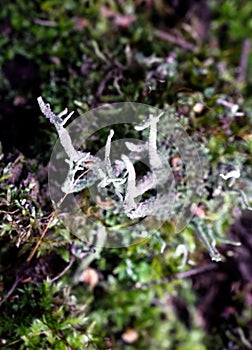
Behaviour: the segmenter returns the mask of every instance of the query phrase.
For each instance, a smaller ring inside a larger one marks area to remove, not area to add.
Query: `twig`
[[[214,263],[212,263],[207,265],[206,265],[193,269],[177,273],[168,277],[163,278],[158,281],[153,281],[145,283],[143,283],[137,282],[136,285],[137,288],[146,287],[150,287],[159,284],[170,282],[175,279],[180,279],[189,278],[207,272],[216,270],[218,267],[218,265]]]
[[[33,250],[29,256],[27,260],[27,264],[29,264],[35,254],[41,243],[43,239],[49,228],[49,227],[56,215],[56,212],[53,212],[51,215],[51,216],[48,222],[39,239],[36,245]]]
[[[218,265],[214,263],[206,265],[197,268],[182,272],[180,272],[174,275],[174,278],[179,279],[193,277],[193,276],[201,274],[207,272],[212,271],[217,269]]]
[[[48,229],[50,224],[54,218],[55,216],[55,212],[53,212],[50,219],[47,224],[46,228],[45,229],[42,233],[38,242],[30,255],[27,260],[27,264],[29,264],[34,255],[42,241]],[[24,277],[24,275],[20,276],[17,276],[11,288],[0,302],[0,308],[4,302],[6,302],[11,295],[14,291],[19,283]],[[68,265],[55,277],[51,280],[53,282],[57,280],[65,274],[70,268],[74,262],[76,257],[72,256]]]
[[[52,279],[51,278],[51,282],[54,282],[64,275],[71,267],[73,264],[75,260],[75,258],[76,257],[72,256],[68,265],[56,276]]]
[[[5,303],[14,291],[21,280],[22,280],[23,276],[21,277],[19,277],[17,276],[11,288],[10,289],[4,297],[0,302],[0,308],[4,302]]]
[[[102,80],[97,89],[96,96],[96,97],[100,98],[99,97],[102,95],[108,81],[114,77],[115,77],[115,76],[117,72],[117,70],[110,70]]]
[[[238,75],[237,79],[238,83],[243,83],[246,79],[247,70],[248,62],[249,55],[251,47],[251,43],[250,39],[245,39],[242,44],[239,66]]]
[[[40,25],[48,27],[56,27],[57,25],[58,24],[54,21],[44,20],[43,19],[35,18],[34,21],[34,23]]]
[[[56,210],[50,214],[50,218],[44,230],[41,234],[40,238],[37,243],[32,252],[29,256],[27,260],[27,264],[29,264],[37,250],[41,243],[44,237],[48,230],[50,225],[56,216]],[[57,205],[57,207],[61,207],[60,206],[65,199],[67,195],[66,193],[61,199]]]
[[[193,45],[195,44],[190,43],[180,36],[174,36],[169,33],[159,30],[155,30],[154,33],[160,39],[168,41],[178,46],[179,46],[185,50],[195,52],[197,51],[197,46]]]
[[[25,336],[29,339],[32,339],[34,337],[45,334],[45,335],[50,332],[51,333],[53,333],[57,331],[58,330],[49,329],[45,331],[41,331],[30,335]],[[0,348],[1,350],[6,348],[7,347],[9,348],[10,345],[13,345],[18,343],[22,341],[25,341],[21,338],[19,339],[18,339],[12,342],[7,344]]]

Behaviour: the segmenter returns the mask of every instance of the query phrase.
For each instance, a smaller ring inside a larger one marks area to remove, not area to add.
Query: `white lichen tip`
[[[217,102],[218,104],[223,105],[223,106],[228,108],[229,110],[230,108],[231,113],[236,116],[242,116],[245,114],[242,112],[238,112],[239,108],[239,105],[222,99],[218,99]]]
[[[107,138],[105,149],[105,164],[107,173],[109,177],[113,177],[113,170],[111,164],[110,156],[111,148],[111,141],[114,135],[114,131],[115,130],[111,129],[109,134]]]
[[[134,144],[136,143],[126,141],[125,144],[126,146],[130,151],[139,153],[147,149],[147,148],[146,144]]]
[[[233,186],[233,183],[234,185],[236,179],[240,178],[241,175],[240,170],[237,166],[236,168],[230,171],[226,174],[221,173],[220,176],[222,178],[226,181],[226,180],[231,179],[229,183],[229,187]]]
[[[163,112],[161,112],[158,116],[154,116],[151,114],[150,113],[149,118],[140,125],[135,126],[135,130],[138,131],[142,131],[153,125],[153,123],[157,123],[162,115],[165,113]]]

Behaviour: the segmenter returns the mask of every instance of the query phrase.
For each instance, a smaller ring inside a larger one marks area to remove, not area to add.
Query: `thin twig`
[[[28,265],[34,256],[37,250],[42,242],[43,239],[48,230],[50,225],[56,216],[56,210],[50,214],[50,218],[44,230],[41,234],[41,235],[37,243],[32,252],[29,256],[27,260],[27,263]],[[59,207],[65,199],[67,195],[66,193],[61,199],[58,204],[57,206]]]
[[[117,70],[110,70],[106,75],[104,79],[103,78],[97,89],[96,96],[96,97],[100,98],[99,97],[102,95],[107,83],[111,78],[115,77],[115,75],[117,72]]]
[[[27,264],[29,264],[35,254],[41,243],[43,239],[49,228],[49,227],[56,215],[56,212],[53,212],[48,222],[39,239],[31,254],[29,256],[27,260]]]
[[[54,282],[60,278],[70,269],[73,264],[75,260],[75,258],[76,257],[72,256],[68,265],[56,276],[52,279],[51,278],[51,282]]]
[[[238,83],[242,83],[245,82],[246,78],[248,64],[248,60],[250,52],[251,47],[251,43],[250,39],[245,39],[242,44],[239,66],[238,75],[237,79]]]
[[[35,18],[34,21],[34,23],[40,25],[48,27],[56,27],[58,24],[54,21],[45,20],[37,18]]]
[[[141,283],[137,282],[136,286],[137,288],[146,287],[150,287],[156,285],[165,283],[170,282],[175,279],[180,279],[189,278],[207,272],[216,270],[218,267],[219,266],[215,263],[211,263],[211,264],[206,265],[193,269],[177,273],[168,277],[163,278],[158,281],[153,281],[145,283]]]
[[[207,272],[215,270],[219,267],[218,266],[216,263],[212,263],[212,264],[205,265],[197,268],[181,272],[178,273],[174,275],[174,278],[179,279],[193,277],[193,276],[201,274]]]
[[[179,46],[185,50],[195,52],[197,51],[197,46],[185,40],[183,37],[179,36],[173,36],[172,34],[159,30],[155,30],[154,33],[157,37],[163,40],[165,40]]]
[[[16,277],[16,278],[12,286],[5,296],[4,297],[0,302],[0,308],[4,302],[5,303],[14,291],[19,283],[22,279],[22,277]]]
[[[51,329],[49,329],[45,331],[42,331],[35,333],[31,335],[29,335],[25,336],[29,339],[32,339],[34,337],[45,334],[45,335],[49,333],[49,332],[52,333],[56,332],[58,330]],[[25,341],[21,338],[19,339],[18,339],[12,342],[7,344],[0,348],[1,350],[6,348],[7,347],[9,348],[10,345],[13,345],[22,341]]]

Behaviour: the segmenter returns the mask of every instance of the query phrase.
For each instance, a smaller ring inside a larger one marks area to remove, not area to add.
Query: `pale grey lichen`
[[[108,176],[109,177],[111,178],[113,176],[113,172],[111,164],[110,156],[111,148],[111,141],[114,134],[114,132],[111,128],[109,135],[107,139],[105,150],[105,161],[106,169]]]
[[[228,186],[231,187],[233,186],[236,180],[236,179],[240,178],[241,175],[240,170],[237,166],[235,168],[230,171],[226,174],[221,173],[220,176],[221,177],[225,180],[229,180],[229,182]]]
[[[58,133],[60,141],[68,157],[66,161],[69,167],[65,180],[60,189],[66,194],[78,192],[93,185],[98,180],[97,188],[101,190],[110,187],[114,192],[115,196],[122,206],[127,216],[132,219],[145,217],[159,211],[159,209],[153,211],[155,202],[160,196],[156,198],[151,198],[141,201],[141,196],[151,189],[155,188],[155,178],[150,171],[140,179],[136,181],[136,173],[134,163],[137,160],[140,153],[147,151],[151,169],[162,169],[162,160],[157,149],[157,124],[163,112],[157,116],[150,114],[148,119],[142,124],[134,128],[139,131],[149,128],[149,135],[148,142],[137,145],[127,141],[125,143],[126,147],[131,151],[131,158],[123,153],[120,159],[116,159],[112,167],[110,156],[113,135],[115,131],[111,129],[106,141],[104,161],[97,157],[93,156],[88,152],[82,152],[75,149],[68,131],[65,126],[67,122],[71,117],[73,113],[68,114],[65,119],[61,118],[68,113],[67,109],[57,115],[52,111],[49,104],[45,103],[40,96],[38,101],[41,111],[54,125]],[[164,197],[161,202],[165,203]]]
[[[44,114],[46,118],[50,119],[50,122],[53,123],[58,133],[60,141],[68,157],[66,161],[69,165],[69,170],[67,174],[66,179],[61,188],[64,193],[69,193],[78,192],[87,187],[91,185],[95,181],[95,177],[91,179],[89,176],[88,182],[86,176],[83,180],[82,176],[76,178],[77,172],[82,171],[84,175],[88,171],[89,171],[98,160],[99,163],[99,159],[93,156],[88,153],[81,152],[75,149],[75,147],[73,146],[71,138],[67,130],[64,126],[74,113],[72,112],[67,115],[65,119],[61,118],[68,113],[68,110],[66,109],[57,115],[53,112],[52,112],[49,104],[43,101],[42,97],[38,97],[38,103],[42,113]]]
[[[229,180],[228,187],[232,189],[230,190],[233,191],[238,192],[241,196],[242,201],[244,205],[247,210],[252,210],[252,207],[249,205],[247,197],[243,190],[238,188],[231,188],[235,183],[238,178],[240,178],[241,174],[240,169],[236,166],[234,166],[234,168],[230,170],[227,174],[222,174],[221,172],[220,177],[222,178],[226,181],[227,180]]]
[[[121,154],[119,159],[111,160],[111,150],[113,146],[112,140],[115,132],[112,128],[108,133],[105,146],[104,159],[93,155],[88,152],[84,152],[77,149],[74,146],[69,133],[65,126],[67,122],[71,117],[73,113],[68,114],[67,109],[57,115],[52,112],[49,104],[46,104],[40,96],[38,102],[42,113],[54,124],[59,136],[60,142],[66,153],[67,157],[66,161],[69,167],[64,181],[60,189],[66,194],[79,192],[97,183],[96,187],[99,195],[105,193],[105,197],[112,193],[113,200],[124,212],[129,219],[133,220],[149,216],[153,216],[162,223],[171,217],[175,217],[175,210],[184,206],[183,197],[180,197],[179,203],[175,203],[175,199],[182,194],[175,191],[173,177],[167,165],[163,161],[164,157],[160,154],[157,144],[158,123],[164,112],[156,116],[152,114],[141,124],[135,126],[135,130],[140,132],[148,130],[148,138],[146,142],[136,143],[125,141],[125,147],[129,150],[129,154]],[[220,261],[221,257],[215,246],[215,241],[205,232],[200,224],[195,220],[193,224],[200,239],[208,249],[213,260]],[[147,155],[150,171],[138,178],[136,172],[136,163],[143,156]],[[174,129],[173,138],[178,134],[178,142],[185,154],[185,159],[191,160],[191,148],[186,145],[183,141],[183,135]],[[235,180],[241,176],[238,167],[226,174],[219,174],[225,180],[229,180],[229,187],[233,186]],[[194,165],[188,162],[187,166],[189,173],[187,180],[192,183],[192,179],[195,173]],[[250,208],[245,195],[241,192],[242,198],[248,209]],[[185,197],[190,189],[189,185],[185,191]],[[187,251],[183,251],[185,260],[187,257]],[[67,115],[64,120],[62,117]]]
[[[149,128],[149,139],[148,143],[149,159],[151,169],[157,169],[162,167],[162,161],[157,149],[157,124],[159,120],[164,113],[164,111],[157,116],[153,116],[152,114],[149,115],[149,119],[146,121],[141,125],[135,127],[136,131],[141,131],[146,129]]]
[[[196,219],[191,222],[192,224],[196,230],[197,235],[203,244],[207,247],[212,260],[218,262],[220,262],[222,259],[220,254],[216,248],[216,244],[215,239],[214,239],[208,235],[208,232],[204,232],[204,231],[198,220],[197,221]]]

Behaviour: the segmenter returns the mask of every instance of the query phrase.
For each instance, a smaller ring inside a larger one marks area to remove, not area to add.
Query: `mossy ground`
[[[223,163],[237,163],[241,170],[244,190],[251,189],[252,63],[249,45],[252,4],[248,1],[215,0],[203,1],[188,1],[186,7],[179,1],[133,1],[38,0],[30,2],[19,0],[5,3],[0,13],[0,49],[0,137],[2,148],[0,164],[0,290],[1,294],[0,343],[2,349],[191,349],[252,349],[251,308],[251,216],[246,210],[241,214],[242,202],[238,194],[221,187],[219,196],[212,195],[220,183],[219,172]],[[104,103],[129,101],[145,103],[160,108],[170,108],[179,115],[182,124],[210,163],[199,208],[197,222],[204,231],[208,231],[216,237],[218,248],[225,260],[221,263],[212,263],[207,251],[197,238],[193,226],[188,226],[182,233],[173,235],[170,224],[166,223],[157,235],[146,243],[120,249],[106,249],[88,253],[80,259],[73,254],[73,247],[81,243],[72,233],[68,232],[54,212],[47,186],[47,167],[57,135],[51,124],[40,113],[36,99],[40,94],[58,113],[66,107],[81,114]],[[186,244],[189,254],[186,264],[181,268],[181,256],[176,249],[179,244]],[[228,238],[243,243],[239,248],[222,241]],[[218,102],[221,100],[238,107],[239,116],[232,109]],[[166,249],[161,253],[162,241],[166,241]],[[195,270],[195,275],[185,272]]]

